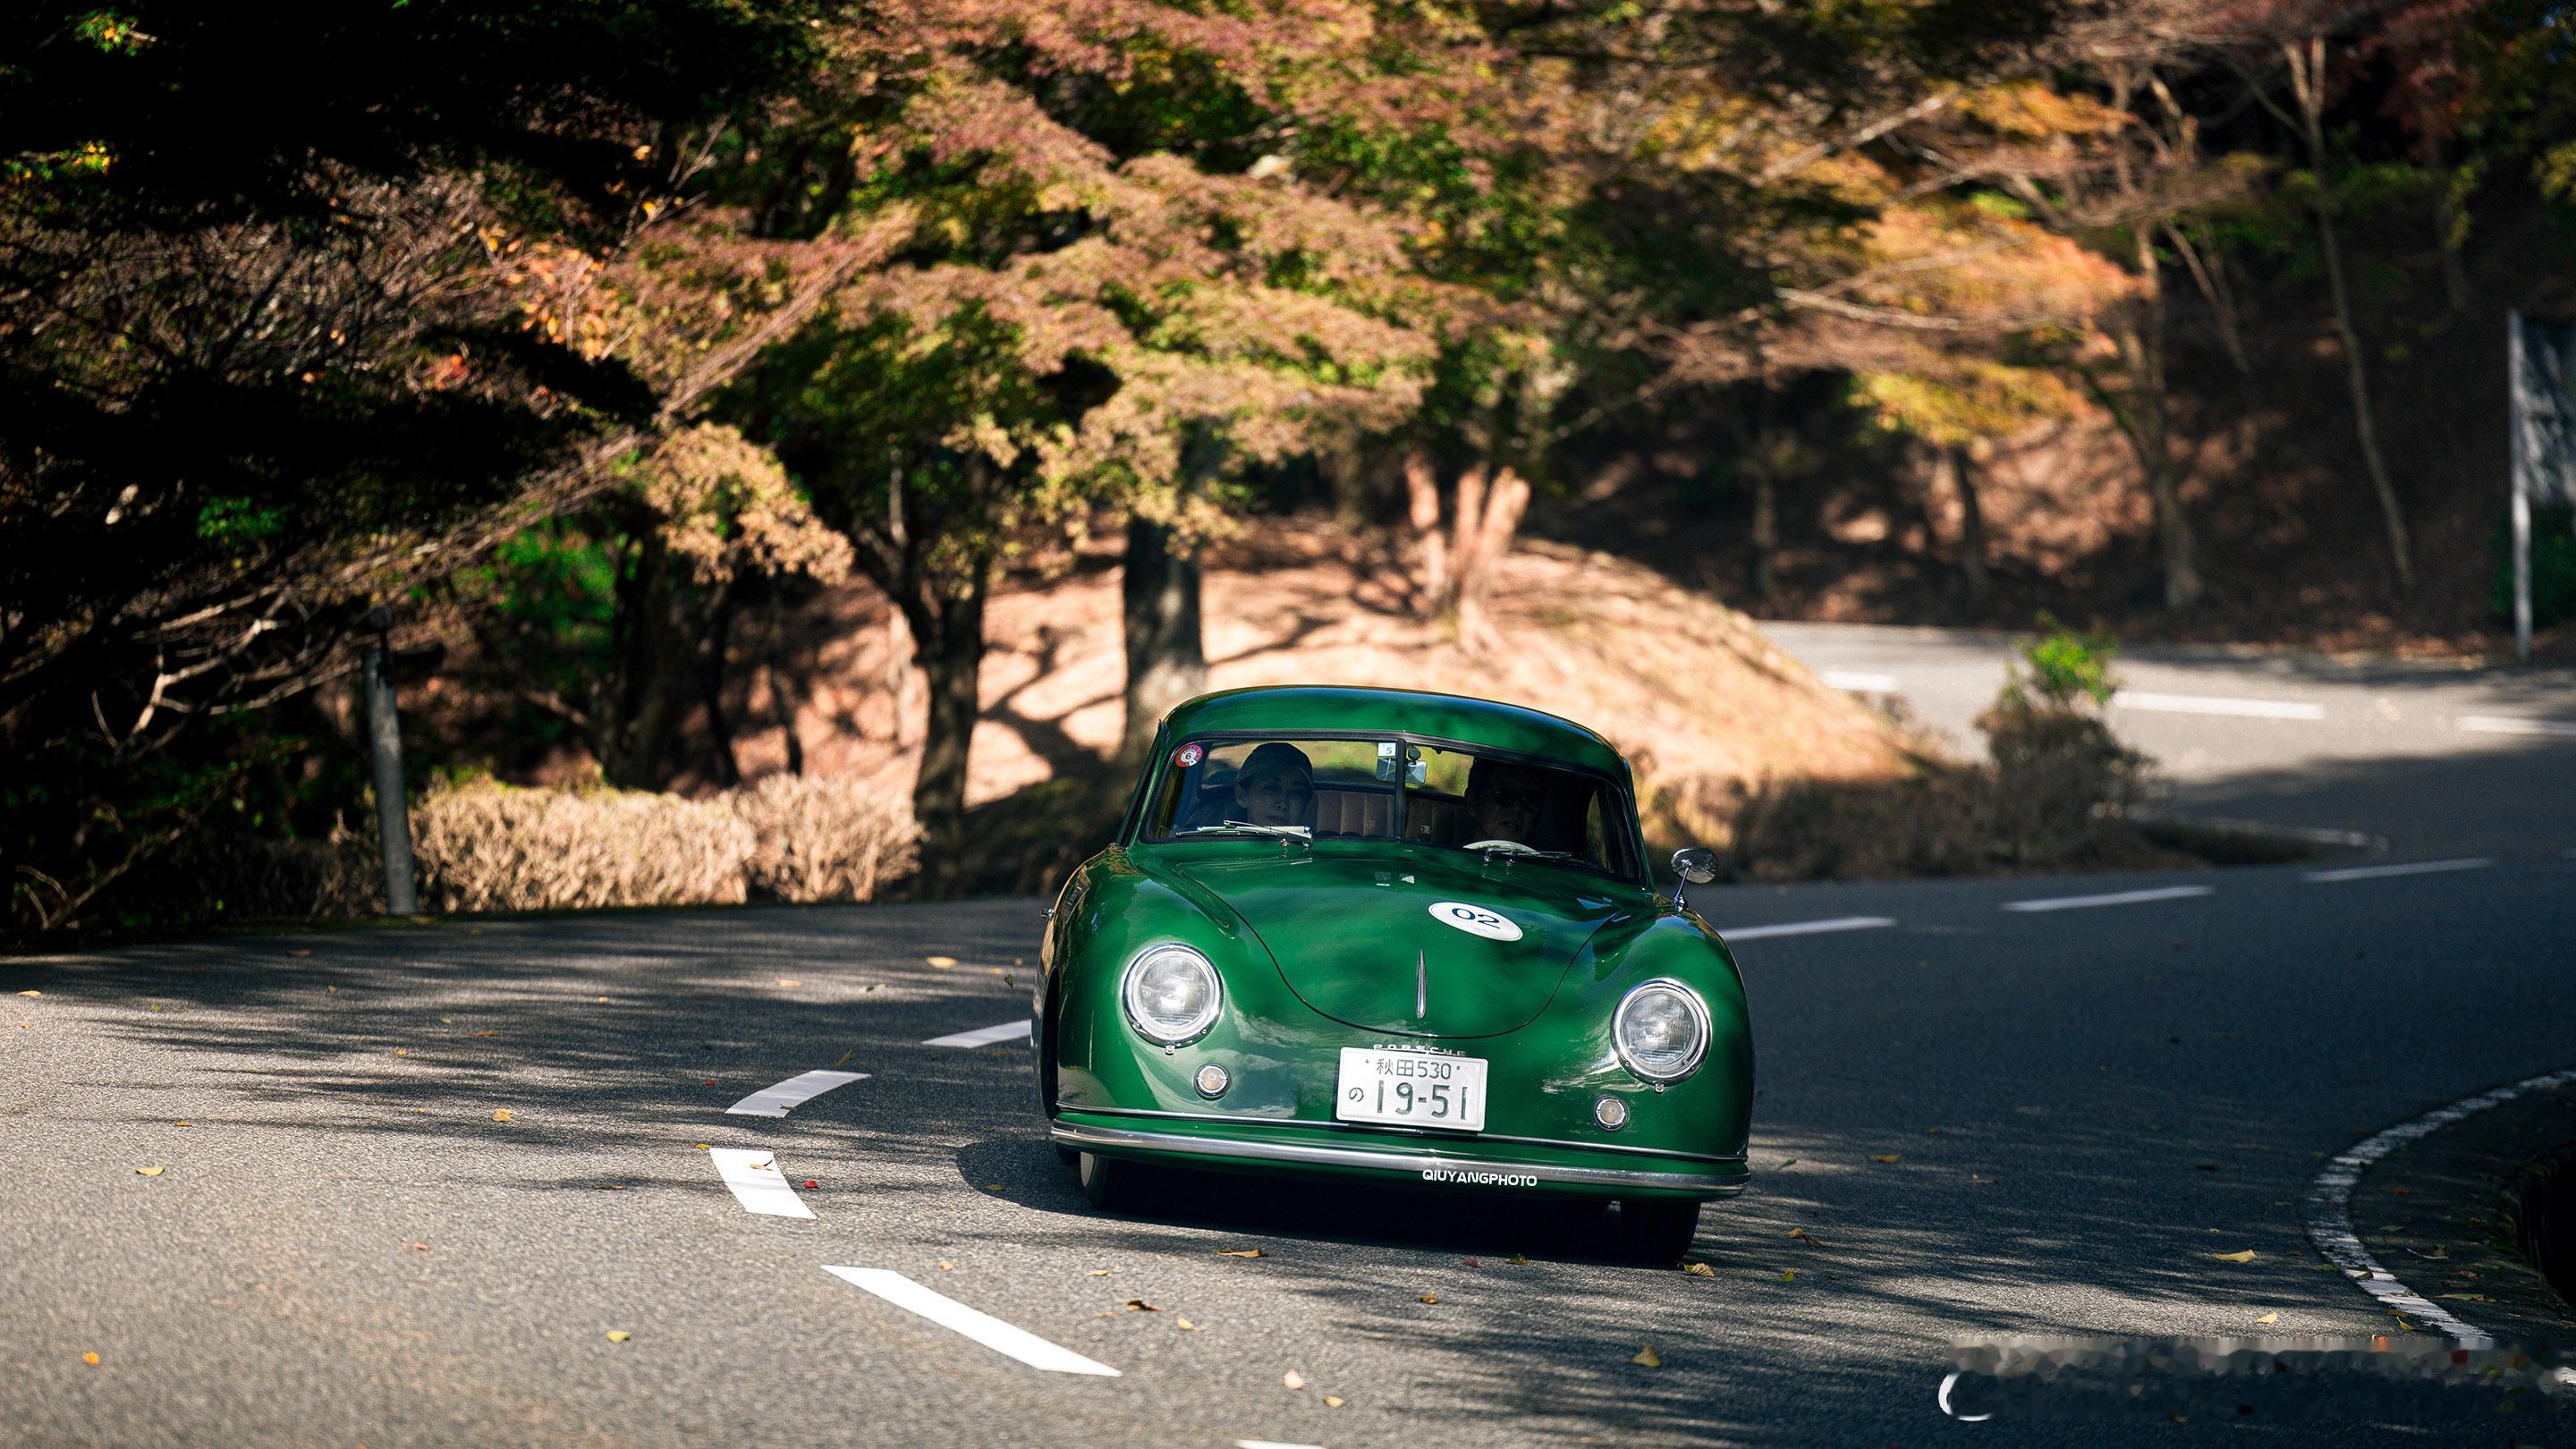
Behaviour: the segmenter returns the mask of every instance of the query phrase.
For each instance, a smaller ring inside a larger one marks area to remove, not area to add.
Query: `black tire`
[[[1132,1211],[1144,1205],[1150,1196],[1152,1168],[1139,1164],[1081,1151],[1076,1166],[1079,1181],[1086,1198],[1096,1210],[1115,1213]]]
[[[1060,1163],[1068,1167],[1077,1167],[1081,1156],[1078,1149],[1057,1145],[1052,1148]]]
[[[1616,1230],[1617,1250],[1622,1260],[1668,1266],[1680,1261],[1693,1247],[1701,1206],[1697,1200],[1647,1199],[1624,1199],[1620,1201]]]

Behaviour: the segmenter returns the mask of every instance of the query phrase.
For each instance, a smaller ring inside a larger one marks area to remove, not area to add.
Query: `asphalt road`
[[[1692,1273],[1608,1263],[1601,1222],[1488,1197],[1198,1181],[1170,1213],[1119,1220],[1091,1212],[1040,1136],[1021,1043],[940,1048],[927,1040],[1020,1017],[1039,902],[653,913],[241,938],[0,964],[0,1443],[170,1445],[1646,1444],[2453,1443],[2445,1434],[2276,1417],[1958,1423],[1934,1402],[1953,1339],[2022,1334],[2390,1334],[2392,1317],[2309,1250],[2297,1205],[2326,1157],[2367,1133],[2491,1085],[2576,1062],[2576,830],[2483,868],[2323,882],[2294,867],[2164,876],[1707,890],[1701,907],[1722,928],[1886,916],[1894,925],[1741,941],[1760,1053],[1753,1189],[1704,1217]],[[1119,1374],[1041,1372],[823,1271],[885,1268]],[[717,1148],[769,1154],[811,1219],[751,1213],[717,1175]],[[868,1072],[777,1119],[726,1114],[728,1104],[804,1071]],[[2017,901],[2168,888],[2190,895],[2030,912]]]
[[[2155,759],[2174,813],[2334,835],[2370,836],[2397,853],[2493,851],[2576,833],[2576,670],[2483,668],[2221,648],[2142,647],[2122,650],[2115,669],[2124,687],[2108,714],[2120,736]],[[1889,702],[1966,752],[1983,749],[1972,721],[2000,689],[2013,641],[1990,632],[1766,622],[1764,633],[1831,684]]]

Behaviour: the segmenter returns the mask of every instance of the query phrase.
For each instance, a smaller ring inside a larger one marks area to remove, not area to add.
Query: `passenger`
[[[1469,843],[1495,839],[1534,846],[1547,796],[1547,782],[1538,769],[1479,758],[1472,764],[1465,796],[1470,816]]]
[[[1304,753],[1288,743],[1275,741],[1255,747],[1241,767],[1234,783],[1235,820],[1266,826],[1314,826],[1314,796],[1312,764]]]

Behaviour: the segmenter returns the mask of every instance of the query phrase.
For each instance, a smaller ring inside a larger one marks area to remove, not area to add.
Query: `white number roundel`
[[[1434,918],[1456,929],[1485,938],[1500,941],[1515,941],[1521,939],[1523,932],[1517,924],[1490,909],[1466,903],[1445,901],[1432,904],[1428,909]]]

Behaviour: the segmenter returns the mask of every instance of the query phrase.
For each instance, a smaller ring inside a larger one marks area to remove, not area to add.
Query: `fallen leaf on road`
[[[1890,1154],[1871,1154],[1871,1161],[1887,1164],[1893,1164],[1901,1161],[1901,1154],[1888,1153]]]
[[[801,979],[793,978],[776,978],[777,984],[782,987],[794,988],[803,985]]]
[[[18,996],[31,998],[38,997],[42,994],[40,990],[32,989],[28,989],[17,992]]]
[[[1307,1386],[1307,1381],[1301,1373],[1292,1369],[1284,1374],[1282,1380],[1284,1386],[1291,1390],[1301,1390]]]
[[[496,1109],[492,1114],[492,1121],[507,1123],[514,1120],[513,1112],[509,1109]]]
[[[1709,1264],[1704,1262],[1693,1261],[1682,1264],[1682,1271],[1697,1276],[1709,1278],[1716,1277],[1713,1267]]]
[[[2417,1257],[2430,1260],[2447,1260],[2450,1256],[2445,1248],[2429,1252],[2414,1249],[2410,1247],[2407,1251]]]
[[[1506,1260],[1509,1265],[1527,1265],[1530,1260],[1524,1255],[1515,1253]]]
[[[1936,1126],[1923,1129],[1925,1135],[1929,1136],[1942,1135],[1942,1129]]]
[[[1969,1176],[1969,1180],[1972,1184],[1983,1185],[1993,1185],[1999,1180],[1993,1177],[1982,1176],[1972,1172]]]
[[[1111,1276],[1113,1270],[1105,1269],[1089,1270],[1086,1276],[1100,1277],[1107,1276]]]
[[[2390,1192],[2395,1195],[2413,1195],[2413,1189],[2401,1186],[2390,1188]]]
[[[2249,1263],[2256,1258],[2255,1250],[2248,1249],[2230,1253],[2212,1254],[2208,1256],[2215,1260],[2234,1263]]]
[[[138,1166],[135,1170],[137,1174],[149,1177],[156,1177],[162,1174],[166,1169],[162,1166]]]
[[[629,1341],[632,1335],[628,1332],[621,1330],[611,1330],[606,1332],[606,1338],[612,1342],[621,1343]]]
[[[193,1121],[182,1119],[174,1121],[174,1126],[182,1128],[188,1128],[193,1127]]]
[[[498,1034],[493,1030],[483,1030],[470,1034],[476,1038],[488,1038]]]
[[[1183,1331],[1197,1331],[1198,1327],[1195,1323],[1185,1317],[1177,1317],[1176,1322],[1177,1328]]]
[[[408,1245],[410,1249],[420,1251],[429,1251],[429,1246],[425,1241],[419,1240],[414,1240]]]
[[[1482,1265],[1479,1259],[1473,1256],[1469,1256],[1462,1259],[1463,1265],[1471,1269],[1480,1269]]]
[[[100,1354],[93,1352],[85,1352],[82,1356],[84,1363],[90,1366],[98,1366],[101,1362]]]
[[[1428,1293],[1417,1294],[1418,1301],[1427,1304],[1437,1304],[1439,1300],[1434,1294]]]
[[[1264,1250],[1255,1248],[1236,1250],[1217,1250],[1216,1255],[1221,1256],[1250,1259],[1264,1256]]]
[[[850,1061],[854,1055],[855,1048],[847,1051],[834,1063],[835,1068],[844,1065]]]
[[[1650,1346],[1641,1346],[1640,1351],[1629,1360],[1632,1364],[1653,1368],[1662,1366],[1662,1360]]]
[[[2453,1299],[2477,1302],[2490,1302],[2494,1301],[2489,1295],[2470,1293],[2445,1293],[2436,1296],[2443,1299]]]
[[[1799,1159],[1793,1157],[1783,1160],[1777,1164],[1773,1170],[1784,1170],[1797,1164]]]
[[[803,1184],[804,1188],[809,1189],[815,1189],[819,1187],[818,1180],[808,1179]]]
[[[715,1079],[703,1079],[701,1085],[708,1086],[718,1085]]]
[[[941,1259],[937,1261],[937,1265],[941,1271],[954,1271],[954,1265],[952,1261],[945,1259]]]
[[[1004,1190],[1004,1183],[995,1182],[983,1185],[983,1190],[993,1193],[998,1193]]]
[[[407,1049],[398,1047],[394,1049],[393,1055],[407,1055]]]
[[[1785,1283],[1794,1281],[1795,1277],[1795,1269],[1783,1270],[1780,1277],[1780,1281]]]
[[[1123,1306],[1126,1311],[1137,1312],[1158,1312],[1163,1311],[1158,1305],[1154,1305],[1140,1298],[1126,1300]]]
[[[1338,1409],[1344,1406],[1346,1401],[1340,1397],[1327,1395],[1322,1400],[1328,1408]]]
[[[2277,1323],[2279,1316],[2277,1312],[2268,1312],[2254,1320],[2258,1326],[2269,1326]]]
[[[959,964],[957,958],[944,955],[932,955],[925,958],[927,964],[935,968],[942,969],[952,968]]]
[[[1785,1235],[1791,1239],[1803,1242],[1810,1246],[1821,1248],[1827,1246],[1807,1232],[1803,1227],[1794,1227]]]

